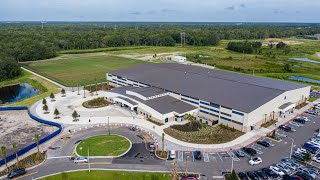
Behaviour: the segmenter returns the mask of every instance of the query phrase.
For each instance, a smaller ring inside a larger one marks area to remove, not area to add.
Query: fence
[[[47,136],[39,140],[39,145],[40,145],[56,136],[61,133],[62,129],[62,127],[60,124],[44,120],[37,117],[31,114],[28,108],[29,107],[22,106],[18,106],[20,107],[0,107],[0,111],[20,110],[26,110],[28,111],[28,115],[34,120],[40,123],[41,123],[57,127],[58,129],[58,130]],[[26,153],[37,146],[36,143],[34,143],[22,149],[17,152],[18,156],[20,156]],[[8,156],[6,157],[6,161],[8,162],[16,158],[16,154],[15,153]],[[0,162],[0,166],[4,165],[5,163],[5,159],[2,159]]]

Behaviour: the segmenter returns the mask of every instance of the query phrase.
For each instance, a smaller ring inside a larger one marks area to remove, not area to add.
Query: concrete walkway
[[[102,91],[98,91],[98,95],[93,94],[91,95],[87,90],[85,93],[87,98],[84,98],[84,91],[81,91],[79,96],[76,92],[67,91],[67,97],[62,97],[60,93],[56,95],[55,101],[52,101],[47,97],[47,104],[49,108],[49,113],[45,115],[40,101],[33,106],[32,107],[31,112],[44,119],[63,124],[71,130],[75,130],[81,128],[94,125],[105,125],[109,122],[111,124],[126,124],[135,125],[152,133],[158,140],[159,146],[162,147],[161,137],[164,129],[174,124],[180,124],[177,122],[169,122],[162,126],[158,126],[150,122],[139,116],[133,114],[129,111],[115,105],[94,109],[83,108],[82,103],[91,99],[99,97],[104,97],[106,92]],[[196,149],[209,152],[215,152],[228,151],[231,149],[235,150],[252,143],[265,136],[280,125],[285,123],[306,110],[311,107],[311,104],[291,114],[286,116],[286,118],[280,118],[276,125],[268,128],[261,128],[258,130],[254,130],[247,133],[230,142],[219,144],[196,144],[184,142],[165,134],[165,149],[172,149],[184,151],[192,151]],[[59,110],[61,114],[59,119],[55,119],[53,113],[55,107]],[[78,121],[73,121],[72,115],[73,111],[77,111],[80,116]]]

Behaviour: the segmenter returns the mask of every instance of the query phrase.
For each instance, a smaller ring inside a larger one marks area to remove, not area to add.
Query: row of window
[[[221,114],[226,116],[230,117],[233,116],[227,113],[221,112]]]
[[[208,108],[208,107],[201,106],[199,107],[207,110],[212,111],[216,113],[220,113],[219,112],[218,110]]]
[[[198,105],[199,103],[194,101],[188,100],[190,99],[180,98],[183,100],[191,103],[196,104]]]
[[[240,112],[236,111],[232,111],[232,113],[242,116],[244,116],[244,114]]]
[[[244,124],[233,120],[232,120],[229,118],[222,116],[220,116],[220,120],[221,119],[235,123],[241,125],[242,125]],[[212,115],[217,117],[217,115],[215,115],[206,111],[202,110],[199,111],[202,112],[202,113]]]
[[[220,117],[218,115],[211,113],[207,111],[203,110],[200,109],[200,113],[201,111],[202,113],[210,115],[216,117]]]

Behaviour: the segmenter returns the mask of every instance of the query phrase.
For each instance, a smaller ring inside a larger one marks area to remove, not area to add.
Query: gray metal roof
[[[110,74],[119,76],[146,84],[150,86],[161,88],[173,92],[189,96],[198,99],[215,103],[224,106],[248,113],[256,109],[262,105],[286,91],[302,88],[307,86],[290,82],[265,78],[217,70],[210,69],[194,66],[171,63],[169,64],[145,64],[132,67],[111,72]]]
[[[145,97],[149,97],[158,95],[166,93],[166,91],[165,91],[162,89],[161,89],[154,87],[142,87],[144,88],[139,88],[131,89],[130,91],[136,92],[137,93]]]
[[[121,99],[133,105],[138,105],[138,103],[136,103],[136,102],[131,100],[131,99],[123,97],[119,97],[121,96],[115,98]]]
[[[164,96],[157,98],[145,101],[135,96],[130,95],[126,94],[126,91],[129,90],[137,89],[137,88],[130,86],[126,86],[128,87],[120,87],[111,89],[110,92],[120,94],[127,97],[126,99],[130,98],[142,103],[148,106],[162,114],[170,113],[171,112],[175,112],[181,114],[193,110],[198,108],[182,101],[177,99],[170,96]]]

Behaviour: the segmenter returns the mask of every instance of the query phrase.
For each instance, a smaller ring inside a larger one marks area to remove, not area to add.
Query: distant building
[[[223,124],[245,132],[258,128],[264,123],[293,112],[296,106],[306,101],[310,93],[310,86],[303,85],[290,82],[235,73],[175,63],[166,63],[162,64],[145,64],[115,71],[106,74],[107,80],[110,84],[117,87],[106,93],[108,99],[117,104],[147,118],[163,123],[171,121],[184,121],[184,114],[190,114],[195,116],[197,121],[210,125]]]
[[[171,58],[173,59],[171,60],[178,62],[186,62],[187,58],[186,60],[186,57],[180,56],[175,56]]]
[[[317,34],[313,35],[309,35],[305,36],[305,39],[311,39],[316,40],[320,40],[320,34]]]

